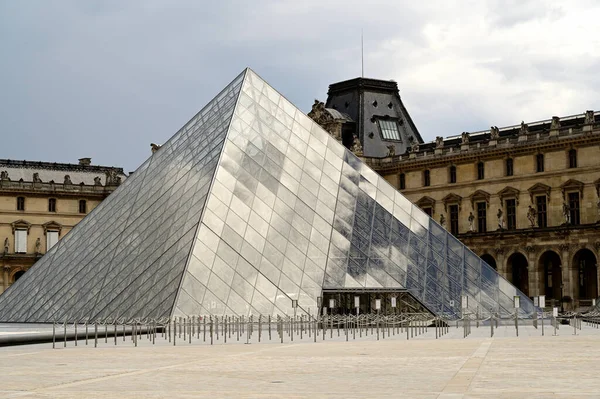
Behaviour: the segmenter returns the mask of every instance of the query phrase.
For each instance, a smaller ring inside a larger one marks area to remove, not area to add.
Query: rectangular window
[[[486,232],[487,225],[486,220],[486,203],[484,202],[478,202],[477,205],[477,215],[478,231],[481,232]]]
[[[398,124],[396,120],[387,120],[379,119],[379,125],[383,139],[386,140],[401,141],[401,136],[398,128]]]
[[[536,157],[536,172],[543,172],[544,170],[544,154],[537,154]]]
[[[450,205],[449,207],[450,219],[450,230],[451,234],[455,236],[458,235],[459,231],[458,225],[459,213],[459,209],[458,205]]]
[[[421,209],[430,217],[432,217],[433,211],[432,213],[432,208],[430,207],[425,207]]]
[[[575,149],[571,149],[568,153],[569,159],[569,168],[577,168],[577,152]]]
[[[25,209],[25,197],[17,197],[17,210],[20,211],[24,211]]]
[[[506,158],[506,176],[513,176],[513,160],[512,158],[508,158],[507,160]]]
[[[516,200],[514,199],[509,199],[505,201],[506,207],[506,216],[507,228],[508,230],[512,230],[516,229]]]
[[[59,238],[59,234],[58,231],[47,231],[46,235],[47,241],[47,246],[46,251],[48,251],[57,243]]]
[[[87,205],[86,200],[80,200],[79,203],[79,213],[86,214],[87,212]]]
[[[15,232],[15,253],[27,253],[27,230],[25,229],[16,229]]]
[[[547,227],[547,205],[546,196],[537,196],[536,198],[537,216],[537,221],[538,227]]]
[[[451,166],[450,169],[450,183],[456,183],[457,179],[456,172],[456,166]]]
[[[50,198],[48,204],[48,211],[51,212],[56,212],[56,199],[52,198]]]
[[[403,173],[401,173],[399,177],[399,185],[401,190],[406,188],[406,181],[405,174]]]
[[[483,162],[479,162],[477,165],[477,179],[480,180],[484,179],[485,171]]]
[[[423,174],[424,186],[430,186],[430,172],[429,170],[425,170]]]
[[[576,225],[580,224],[580,207],[579,192],[573,192],[568,194],[569,205],[570,221],[571,224]]]

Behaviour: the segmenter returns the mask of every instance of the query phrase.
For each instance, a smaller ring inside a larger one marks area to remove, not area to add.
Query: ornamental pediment
[[[460,210],[461,207],[462,197],[456,194],[452,193],[451,193],[442,198],[442,201],[444,204],[445,211],[448,212],[447,207],[449,205],[458,204]]]
[[[508,199],[515,198],[517,201],[517,205],[520,192],[519,190],[514,188],[510,186],[505,187],[505,188],[498,192],[498,195],[502,203],[504,202],[504,199]]]
[[[428,206],[434,207],[436,201],[432,198],[428,196],[421,197],[416,203],[419,207]]]
[[[483,190],[477,190],[468,198],[470,198],[471,204],[474,209],[474,203],[484,201],[489,205],[490,195],[489,193]]]
[[[29,230],[31,227],[31,223],[28,222],[24,220],[21,219],[11,223],[12,231],[14,234],[15,230],[20,229],[18,230],[25,229],[29,234]]]

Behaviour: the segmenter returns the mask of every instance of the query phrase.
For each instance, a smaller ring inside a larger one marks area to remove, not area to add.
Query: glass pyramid
[[[115,191],[0,297],[0,322],[46,322],[69,320],[157,318],[181,315],[217,315],[284,314],[292,312],[292,300],[298,300],[299,310],[316,315],[323,289],[382,289],[405,290],[433,312],[453,319],[462,317],[461,295],[469,296],[469,312],[513,314],[513,296],[520,295],[522,316],[533,315],[534,307],[530,300],[363,163],[250,69],[245,70]]]

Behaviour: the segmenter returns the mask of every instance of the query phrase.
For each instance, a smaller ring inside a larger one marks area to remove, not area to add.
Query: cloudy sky
[[[162,0],[88,0],[24,1],[0,0],[0,158],[71,162],[81,157],[92,157],[94,164],[121,166],[131,172],[150,155],[150,142],[163,143],[245,67],[249,66],[307,113],[315,97],[325,101],[328,84],[360,76],[360,34],[364,31],[365,76],[398,81],[403,100],[425,140],[484,129],[492,125],[501,126],[600,109],[600,1],[466,1],[264,0]]]

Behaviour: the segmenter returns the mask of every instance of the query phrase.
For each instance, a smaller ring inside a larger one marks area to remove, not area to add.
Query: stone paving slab
[[[180,345],[175,347],[164,344],[152,346],[140,341],[140,346],[102,344],[97,348],[83,345],[51,350],[51,343],[0,349],[0,371],[3,383],[0,387],[0,398],[202,398],[357,398],[362,397],[421,398],[600,398],[600,331],[585,327],[575,336],[563,329],[558,336],[547,335],[543,337],[532,327],[523,327],[519,338],[514,337],[514,329],[501,327],[494,338],[488,337],[489,329],[474,329],[468,339],[462,339],[462,329],[453,329],[441,339],[435,340],[431,332],[409,341],[399,338],[346,342],[342,340],[277,344]]]

